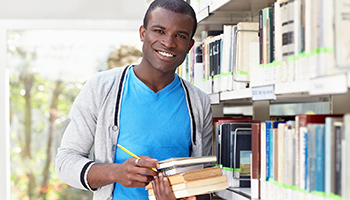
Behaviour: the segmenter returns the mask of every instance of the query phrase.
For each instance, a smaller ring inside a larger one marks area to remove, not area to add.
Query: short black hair
[[[143,21],[143,25],[146,29],[149,20],[150,14],[155,8],[160,7],[173,12],[177,13],[186,14],[190,16],[193,20],[194,21],[193,32],[191,36],[191,38],[192,38],[196,31],[197,27],[197,22],[196,15],[193,9],[188,3],[183,0],[156,0],[152,2],[146,12]]]

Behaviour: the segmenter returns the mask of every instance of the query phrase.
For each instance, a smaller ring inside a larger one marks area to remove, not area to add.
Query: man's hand
[[[171,189],[170,184],[167,178],[161,173],[159,173],[158,176],[155,176],[153,182],[152,180],[152,185],[155,197],[156,197],[156,200],[176,200],[175,196]],[[196,197],[194,196],[190,197],[181,198],[180,200],[196,200]]]
[[[141,159],[137,163],[136,167],[136,158],[131,157],[121,164],[99,164],[97,163],[92,165],[88,173],[87,178],[89,184],[91,188],[98,188],[110,184],[117,182],[126,187],[143,187],[147,185],[158,173],[151,169],[153,168],[157,168],[159,164],[158,165],[158,160],[152,158],[148,156],[139,156]]]
[[[120,165],[119,170],[117,173],[119,174],[117,181],[119,183],[125,187],[144,187],[152,180],[154,176],[157,176],[157,172],[151,169],[153,168],[157,168],[157,166],[158,160],[152,158],[147,156],[140,156],[140,161],[139,159],[136,166],[136,158],[130,158]]]

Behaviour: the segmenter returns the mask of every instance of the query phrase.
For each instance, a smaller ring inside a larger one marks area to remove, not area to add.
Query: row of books
[[[218,163],[227,177],[230,187],[251,187],[252,199],[270,200],[293,199],[350,199],[350,159],[350,113],[343,115],[316,115],[301,114],[290,120],[274,120],[262,122],[246,119],[234,119],[230,118],[214,120],[215,134],[213,138],[216,142],[213,152],[218,158]]]
[[[259,15],[259,65],[253,65],[252,81],[250,85],[255,86],[286,82],[308,80],[314,78],[341,73],[350,69],[350,58],[348,57],[350,50],[345,44],[350,43],[350,36],[346,33],[349,29],[350,21],[343,16],[350,12],[347,0],[334,1],[312,0],[277,0],[272,6],[260,10]]]
[[[180,76],[194,83],[194,80],[203,80],[195,83],[199,88],[208,93],[213,93],[236,90],[244,88],[278,83],[309,80],[313,78],[348,72],[350,68],[350,46],[350,35],[346,33],[350,30],[350,22],[346,16],[350,11],[347,0],[332,1],[318,0],[278,0],[270,7],[261,9],[259,13],[259,22],[241,22],[235,25],[223,25],[222,34],[211,35],[195,45],[180,68]],[[196,59],[201,52],[203,59]]]
[[[350,172],[349,168],[350,148],[346,148],[350,141],[350,114],[342,115],[312,115],[302,114],[296,116],[295,120],[287,121],[267,121],[260,124],[261,163],[260,167],[261,181],[261,199],[280,199],[289,194],[302,199],[308,199],[308,196],[332,199],[341,198],[346,199],[350,199],[350,193],[345,189],[350,187]]]
[[[213,122],[214,122],[213,141],[215,141],[215,145],[213,145],[213,152],[218,158],[217,164],[223,169],[223,174],[227,175],[228,179],[228,183],[230,187],[250,187],[251,166],[252,142],[252,123],[260,123],[257,121],[253,121],[248,118],[215,118]]]

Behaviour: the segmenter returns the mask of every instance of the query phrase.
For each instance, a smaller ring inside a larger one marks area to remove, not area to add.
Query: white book
[[[233,89],[233,74],[236,63],[236,45],[237,25],[234,25],[230,28],[232,28],[231,33],[231,39],[230,52],[229,56],[230,58],[229,71],[227,79],[227,89],[228,91],[232,91]]]
[[[251,55],[249,59],[250,59],[249,63],[250,65],[249,69],[250,73],[250,87],[254,87],[257,86],[262,85],[261,82],[262,76],[260,72],[259,71],[259,43],[257,42],[253,43],[251,43],[249,47],[250,49],[250,55]]]
[[[261,194],[260,196],[261,200],[267,200],[266,195],[266,126],[265,122],[261,122],[260,126],[261,130],[261,146],[260,144],[261,150],[260,149],[261,158],[260,156],[261,164],[261,181],[260,179],[261,187]]]
[[[203,91],[204,91],[203,80],[203,63],[195,63],[193,67],[194,67],[194,85],[196,86]]]
[[[294,0],[293,10],[294,14],[293,13],[294,19],[294,54],[296,57],[301,53],[302,43],[302,38],[301,19],[301,0]],[[300,80],[300,68],[305,66],[300,66],[299,60],[297,57],[294,61],[294,72],[295,80]]]
[[[283,73],[282,71],[283,76],[281,81],[284,82],[289,82],[294,80],[294,64],[293,60],[289,60],[288,58],[292,56],[295,56],[294,47],[294,1],[281,0],[279,1],[280,11],[281,21],[279,22],[283,25],[281,26],[282,42],[281,48],[282,52],[282,67]]]
[[[336,63],[337,67],[349,69],[350,67],[350,34],[349,36],[350,28],[350,22],[349,18],[350,8],[350,0],[336,0],[335,3],[335,37],[335,55]]]
[[[306,160],[305,153],[305,135],[307,132],[307,128],[305,127],[299,127],[299,186],[301,189],[305,189],[306,188],[305,177],[305,158]]]
[[[274,24],[275,28],[274,26],[275,35],[274,33],[275,39],[274,41],[275,45],[275,49],[274,54],[275,62],[281,62],[282,60],[282,51],[280,47],[282,46],[282,33],[281,26],[282,28],[281,19],[281,13],[280,2],[279,0],[274,3]],[[281,65],[277,65],[279,66],[275,66],[276,74],[276,79],[275,77],[276,83],[281,83],[282,81],[282,72]]]
[[[250,43],[255,42],[259,42],[258,34],[259,24],[255,22],[239,22],[237,25],[237,33],[236,38],[237,36],[236,45],[236,61],[235,68],[233,74],[235,82],[236,81],[249,82],[250,78],[249,73],[250,61],[249,56],[250,58],[250,53],[249,46],[250,48]]]
[[[338,72],[338,68],[336,67],[334,57],[335,59],[334,50],[335,45],[334,36],[334,30],[335,32],[334,25],[334,5],[335,7],[334,1],[325,0],[321,0],[321,11],[322,15],[320,16],[321,18],[320,29],[320,45],[323,50],[322,50],[319,63],[320,63],[320,76],[336,74]]]
[[[224,25],[223,28],[223,44],[222,57],[221,72],[220,92],[227,91],[228,91],[228,75],[231,62],[230,61],[231,57],[230,55],[232,40],[232,25]]]
[[[295,175],[295,165],[298,165],[293,161],[295,161],[294,157],[295,153],[294,154],[295,151],[294,134],[292,129],[288,129],[287,127],[285,134],[285,177],[284,183],[287,185],[294,185]]]
[[[281,183],[284,183],[285,179],[285,170],[289,166],[285,165],[286,159],[288,155],[286,154],[290,147],[287,147],[285,144],[285,138],[287,138],[289,137],[286,137],[286,133],[285,129],[286,125],[285,123],[279,123],[278,126],[278,137],[277,148],[278,148],[277,152],[278,172],[278,178],[277,176],[275,180],[276,180]]]
[[[307,53],[309,57],[308,61],[309,67],[309,74],[310,78],[314,78],[319,76],[319,53],[317,53],[317,50],[320,46],[320,18],[321,12],[320,14],[321,9],[319,0],[308,0],[306,1],[305,2],[305,49],[306,55]]]

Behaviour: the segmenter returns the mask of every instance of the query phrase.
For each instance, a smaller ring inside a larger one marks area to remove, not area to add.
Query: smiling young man
[[[176,69],[182,62],[194,43],[192,38],[196,30],[197,21],[193,10],[184,0],[155,0],[150,6],[145,14],[144,23],[139,30],[140,38],[143,43],[143,57],[139,65],[128,66],[99,73],[87,82],[76,99],[70,113],[72,119],[65,132],[56,159],[56,170],[59,177],[62,181],[74,187],[94,191],[94,199],[148,199],[148,195],[144,188],[151,180],[154,185],[156,198],[169,200],[174,199],[168,181],[161,175],[151,169],[158,167],[158,161],[172,157],[203,156],[209,155],[211,146],[210,138],[212,130],[210,101],[207,95],[175,74]],[[122,150],[116,147],[118,143],[142,158],[140,160],[133,158]],[[93,148],[94,159],[87,158]]]

